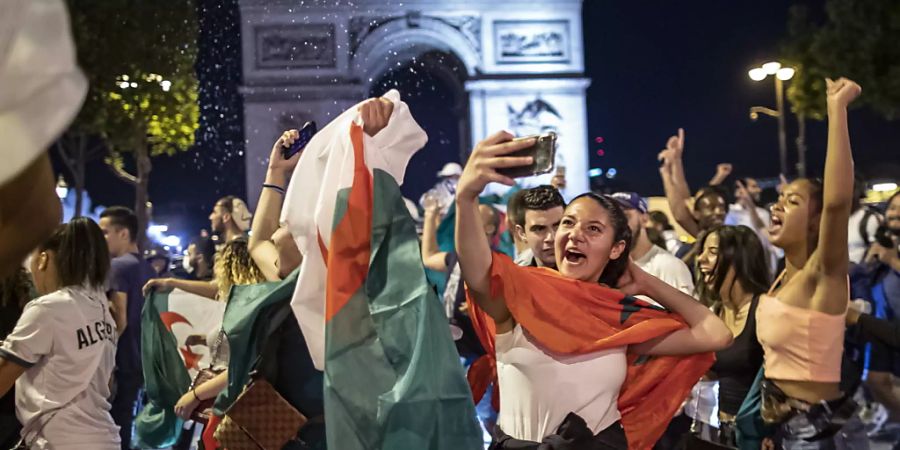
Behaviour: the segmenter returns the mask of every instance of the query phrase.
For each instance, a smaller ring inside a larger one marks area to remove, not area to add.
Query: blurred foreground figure
[[[64,130],[79,110],[87,89],[87,82],[77,67],[67,12],[62,0],[4,0],[0,6],[0,134],[3,138],[0,148],[0,217],[0,277],[12,273],[29,252],[53,232],[61,217],[61,207],[55,192],[54,178],[46,149]]]

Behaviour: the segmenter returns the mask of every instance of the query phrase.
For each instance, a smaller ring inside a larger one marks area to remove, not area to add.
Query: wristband
[[[279,186],[271,184],[263,184],[262,187],[264,188],[268,188],[274,190],[279,193],[283,195],[285,194],[285,189]]]
[[[196,401],[198,402],[202,402],[202,401],[197,394],[195,389],[192,389],[191,391],[194,396]]]

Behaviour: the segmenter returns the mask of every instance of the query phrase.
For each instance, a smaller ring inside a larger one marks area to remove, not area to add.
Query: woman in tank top
[[[120,448],[119,430],[109,413],[110,379],[115,363],[116,342],[118,337],[105,292],[105,284],[110,265],[110,258],[103,233],[97,224],[86,218],[77,218],[58,228],[55,233],[33,253],[30,266],[36,289],[42,296],[28,303],[14,329],[0,346],[0,396],[6,393],[15,381],[17,414],[23,425],[22,436],[25,449],[116,450]]]
[[[772,224],[769,230],[770,242],[785,251],[785,270],[774,283],[768,295],[762,297],[757,311],[758,336],[765,352],[765,381],[763,385],[763,417],[771,423],[780,424],[775,441],[785,448],[832,448],[832,439],[845,438],[846,433],[837,433],[856,411],[850,393],[841,392],[839,387],[845,316],[849,299],[848,271],[849,266],[847,225],[853,199],[854,169],[847,122],[847,107],[862,91],[853,81],[842,78],[836,81],[827,80],[828,141],[823,181],[800,178],[783,187],[777,203],[772,208]]]
[[[514,141],[511,134],[502,131],[477,144],[458,184],[456,240],[463,277],[469,290],[471,316],[488,351],[495,353],[500,395],[500,414],[492,448],[515,448],[543,442],[553,448],[651,448],[695,382],[713,362],[710,353],[728,346],[733,337],[721,320],[694,299],[642,271],[627,257],[631,238],[625,214],[614,200],[590,193],[575,198],[566,209],[555,238],[558,272],[542,268],[519,267],[503,255],[492,253],[483,235],[477,197],[489,181],[513,185],[513,180],[497,172],[499,168],[531,164],[531,158],[507,156],[534,143],[534,138]],[[631,296],[645,294],[684,318],[654,308]],[[494,336],[484,336],[484,330],[491,330]],[[616,286],[620,292],[599,284]]]
[[[716,352],[716,360],[708,376],[719,383],[718,397],[720,428],[718,435],[720,443],[735,445],[734,426],[735,418],[763,362],[763,351],[757,339],[755,314],[760,295],[766,292],[770,281],[765,252],[757,233],[745,226],[721,226],[714,229],[700,240],[702,251],[697,260],[697,293],[701,302],[711,306],[735,337],[732,346]]]

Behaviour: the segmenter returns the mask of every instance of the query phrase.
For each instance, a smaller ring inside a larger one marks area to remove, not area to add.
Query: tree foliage
[[[869,107],[889,120],[895,119],[900,111],[900,23],[900,2],[893,0],[827,0],[825,7],[825,20],[813,21],[811,11],[803,5],[796,5],[791,8],[788,26],[788,40],[782,44],[783,59],[798,69],[788,88],[787,95],[796,114],[821,120],[825,115],[825,77],[847,76],[860,83],[864,88],[864,94],[858,103]]]
[[[130,0],[70,0],[69,4],[77,48],[79,62],[89,79],[90,90],[85,105],[75,123],[76,128],[102,136],[115,155],[132,151],[146,143],[151,157],[187,149],[193,144],[199,113],[197,102],[197,80],[194,68],[197,49],[197,25],[193,0],[175,0],[161,2]],[[163,89],[162,80],[172,83],[167,91]]]
[[[152,168],[151,157],[185,151],[193,146],[199,118],[198,82],[195,70],[198,31],[195,2],[191,0],[169,0],[162,2],[146,0],[68,0],[79,63],[89,79],[89,92],[84,106],[70,129],[70,133],[99,137],[108,151],[106,161],[120,178],[135,187],[135,210],[143,226],[149,221],[147,209],[149,178]],[[134,175],[125,170],[128,154],[134,162]]]

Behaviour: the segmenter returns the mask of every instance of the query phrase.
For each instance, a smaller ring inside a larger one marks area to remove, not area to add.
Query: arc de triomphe
[[[331,0],[240,0],[242,30],[243,82],[241,89],[244,101],[248,198],[258,198],[272,141],[286,128],[294,128],[308,120],[316,120],[321,126],[347,108],[367,97],[373,84],[387,71],[431,51],[452,54],[464,67],[464,73],[455,77],[458,88],[468,96],[468,123],[461,124],[465,149],[496,130],[509,129],[522,136],[553,128],[559,135],[559,163],[566,166],[569,195],[588,190],[588,158],[585,92],[591,81],[584,77],[581,0],[509,0],[495,1],[435,0]]]

